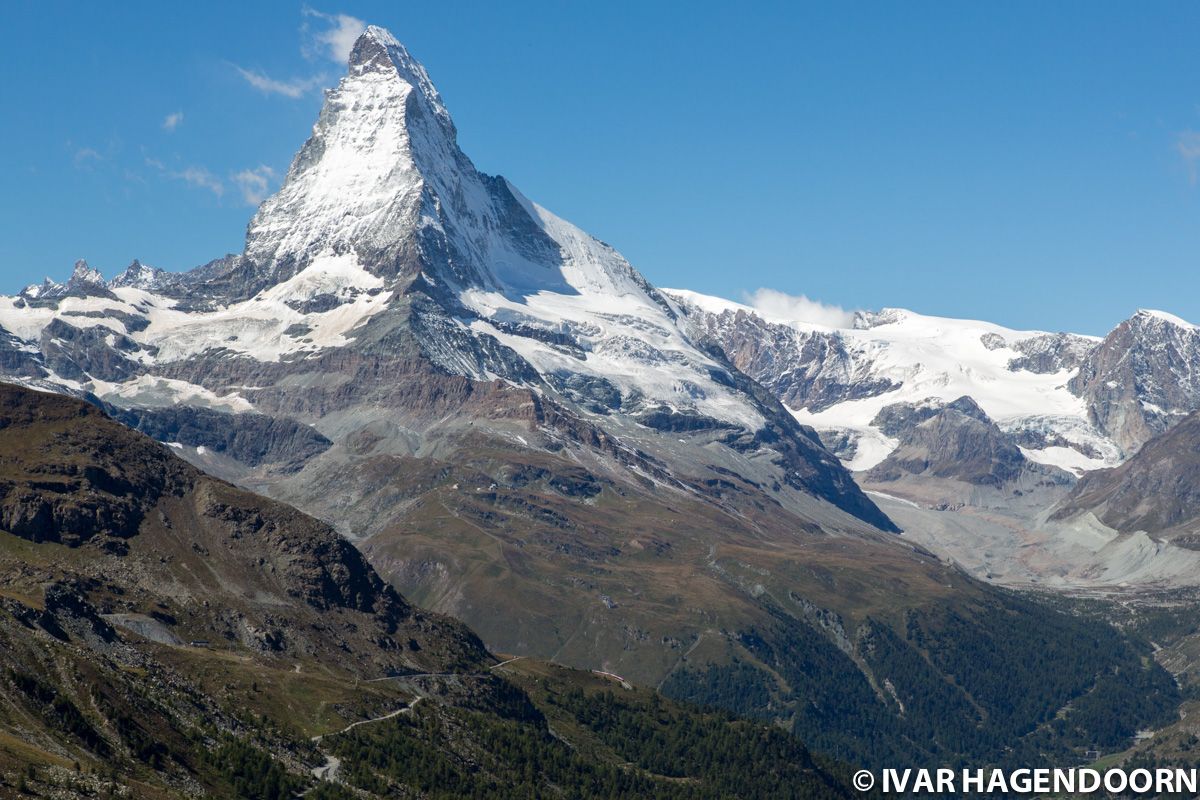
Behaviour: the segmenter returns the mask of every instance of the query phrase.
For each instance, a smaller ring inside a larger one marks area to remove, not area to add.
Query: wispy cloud
[[[79,169],[89,169],[96,163],[104,160],[104,157],[95,149],[91,147],[81,147],[75,149],[72,158],[74,166]]]
[[[366,28],[366,23],[362,20],[346,14],[329,14],[305,5],[302,10],[303,15],[308,18],[320,21],[325,27],[320,30],[313,30],[307,19],[302,28],[306,41],[302,48],[305,55],[309,57],[322,53],[335,62],[344,63],[348,61],[353,45]]]
[[[182,181],[193,187],[209,191],[219,199],[224,195],[226,186],[222,180],[205,167],[192,165],[179,169],[168,167],[162,160],[149,156],[145,156],[145,164],[155,170],[161,175],[170,179]]]
[[[308,59],[323,57],[342,64],[346,63],[355,42],[366,28],[366,23],[362,20],[347,14],[323,12],[305,5],[301,10],[305,20],[301,28],[302,36],[301,52]],[[247,83],[261,92],[297,99],[328,83],[328,76],[323,73],[307,77],[280,79],[272,77],[260,70],[249,69],[233,64],[234,68]]]
[[[256,168],[243,170],[233,175],[232,179],[241,192],[244,201],[250,205],[257,206],[264,200],[268,193],[269,181],[275,177],[275,171],[263,164]]]
[[[1200,165],[1200,132],[1188,130],[1178,134],[1176,140],[1176,150],[1184,161],[1189,171],[1189,178],[1192,184],[1196,184]]]
[[[855,313],[836,305],[826,304],[803,295],[796,296],[768,288],[760,288],[751,293],[745,293],[745,302],[765,315],[780,318],[788,321],[809,323],[836,328],[848,328],[854,325]]]
[[[277,94],[296,99],[321,86],[326,82],[326,76],[322,74],[306,78],[295,78],[287,80],[278,80],[258,71],[247,69],[234,65],[241,76],[253,87],[267,94]]]
[[[184,115],[182,111],[177,111],[167,115],[162,122],[162,128],[167,131],[171,132],[178,128],[182,123],[184,119]]]
[[[211,191],[217,198],[221,198],[225,191],[224,183],[216,176],[207,169],[199,166],[189,166],[182,170],[168,173],[171,177],[181,180],[194,187]]]

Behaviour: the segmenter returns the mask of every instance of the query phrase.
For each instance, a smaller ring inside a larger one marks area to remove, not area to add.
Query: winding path
[[[311,737],[311,741],[318,744],[325,738],[346,733],[360,726],[390,719],[411,712],[424,697],[418,695],[412,702],[401,708],[380,716],[355,722],[337,731]],[[322,752],[326,760],[324,764],[311,770],[317,780],[330,781],[338,781],[338,775],[342,761],[335,756]],[[462,673],[418,673],[367,679],[366,683],[426,677],[446,677],[459,675]],[[487,667],[489,671],[502,667],[524,658],[523,656],[516,656]]]
[[[355,722],[338,731],[311,737],[311,741],[319,744],[326,736],[334,736],[346,733],[360,726],[393,718],[411,712],[424,697],[418,696],[409,704],[384,715]],[[336,781],[341,764],[341,760],[335,756],[322,752],[326,759],[326,763],[313,769],[312,773],[317,780]]]

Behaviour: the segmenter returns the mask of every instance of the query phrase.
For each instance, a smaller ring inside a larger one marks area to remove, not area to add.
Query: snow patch
[[[1193,329],[1197,327],[1196,325],[1168,312],[1150,309],[1139,309],[1138,315],[1153,317],[1179,327],[1189,329]]]
[[[144,375],[125,383],[117,384],[95,381],[92,389],[98,397],[119,406],[161,407],[175,405],[191,405],[224,410],[239,413],[253,410],[253,404],[235,392],[219,395],[204,387],[181,380]]]
[[[1072,448],[1063,446],[1052,446],[1041,449],[1032,449],[1024,447],[1018,447],[1022,454],[1030,461],[1045,465],[1059,468],[1079,476],[1085,472],[1110,466],[1112,465],[1104,459],[1092,458]]]

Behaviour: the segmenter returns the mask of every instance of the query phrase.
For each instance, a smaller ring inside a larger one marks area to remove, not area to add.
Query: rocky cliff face
[[[5,384],[0,387],[0,528],[34,542],[53,541],[76,546],[99,539],[107,549],[126,550],[125,540],[136,535],[147,513],[166,495],[182,494],[192,471],[177,459],[169,458],[162,446],[144,438],[128,439],[124,448],[115,449],[105,436],[113,426],[97,408],[66,397],[34,394]]]
[[[886,459],[866,473],[865,481],[884,482],[906,476],[927,476],[960,480],[970,484],[998,487],[1016,479],[1029,464],[1019,449],[968,396],[946,404],[928,403],[918,406],[906,405],[885,407],[877,419],[881,427],[899,440],[900,444]]]
[[[1082,362],[1079,373],[1072,378],[1070,388],[1086,401],[1090,419],[1128,453],[1133,454],[1152,437],[1165,430],[1187,413],[1200,407],[1200,329],[1172,315],[1151,311],[1141,311],[1118,326]]]
[[[887,377],[872,375],[868,365],[838,331],[801,330],[786,324],[768,321],[747,309],[731,308],[709,313],[698,307],[690,307],[687,312],[696,333],[717,343],[737,368],[769,389],[787,406],[819,412],[839,403],[877,396],[899,388],[899,384]]]
[[[436,670],[478,664],[489,658],[476,637],[457,623],[413,608],[375,573],[360,553],[330,527],[294,510],[202,474],[163,446],[112,421],[90,403],[0,383],[0,530],[35,543],[59,543],[82,552],[67,559],[52,579],[83,588],[80,601],[109,613],[143,613],[168,609],[181,638],[218,638],[289,658],[354,651],[345,658],[364,672]]]
[[[873,422],[886,434],[896,439],[898,446],[882,461],[860,476],[865,485],[892,494],[913,498],[938,508],[958,508],[965,504],[1001,508],[1028,494],[1059,496],[1074,482],[1073,476],[1062,470],[1029,460],[1013,435],[1001,430],[971,398],[963,397],[949,403],[932,400],[917,404],[896,404],[883,409]]]
[[[1106,525],[1122,533],[1145,532],[1193,548],[1200,547],[1200,413],[1192,413],[1163,433],[1144,444],[1135,456],[1114,469],[1096,471],[1085,476],[1054,513],[1054,519],[1066,519],[1087,512],[1093,513]]]

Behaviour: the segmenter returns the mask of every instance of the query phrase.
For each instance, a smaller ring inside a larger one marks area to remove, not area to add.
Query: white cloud
[[[1189,177],[1192,184],[1197,183],[1198,167],[1200,163],[1200,132],[1188,130],[1177,135],[1176,142],[1176,149],[1187,165],[1189,172]]]
[[[169,132],[174,131],[183,122],[184,116],[183,111],[177,111],[167,115],[162,122],[162,128]]]
[[[323,12],[305,5],[301,12],[306,19],[301,30],[303,38],[301,52],[307,58],[324,57],[341,64],[345,64],[356,41],[366,28],[366,23],[362,20],[347,14],[332,14]],[[244,68],[235,64],[235,68],[244,80],[258,90],[268,94],[276,94],[295,99],[299,98],[328,83],[328,75],[320,74],[310,77],[281,80],[270,76],[261,71]],[[318,21],[319,30],[309,23],[309,19]]]
[[[196,166],[190,166],[181,171],[170,173],[173,178],[180,179],[194,187],[209,190],[218,198],[223,196],[225,187],[222,181],[205,168]]]
[[[275,178],[275,172],[264,164],[254,169],[245,169],[233,175],[232,180],[239,188],[246,203],[255,206],[261,203],[267,195],[270,179]]]
[[[366,23],[362,20],[346,14],[328,14],[307,6],[302,9],[304,16],[320,20],[328,26],[323,30],[313,32],[306,21],[302,30],[310,39],[303,47],[305,54],[311,56],[316,52],[324,51],[325,56],[338,63],[346,63],[356,40],[365,31]]]
[[[146,165],[156,170],[162,175],[173,180],[180,180],[195,188],[203,189],[211,192],[218,198],[223,197],[226,188],[224,182],[205,167],[193,165],[180,170],[169,168],[162,160],[146,155],[144,159]]]
[[[837,328],[848,328],[853,326],[855,318],[854,312],[835,305],[826,304],[803,295],[795,296],[767,288],[760,288],[751,293],[745,293],[745,302],[765,315],[795,322],[802,322]]]
[[[73,161],[76,168],[85,169],[89,169],[93,164],[104,160],[104,157],[95,149],[91,147],[82,147],[75,150],[73,157]]]
[[[326,76],[320,75],[302,79],[280,80],[272,78],[261,72],[250,70],[234,65],[242,77],[253,87],[267,94],[279,94],[293,99],[298,98],[323,85],[326,81]]]

